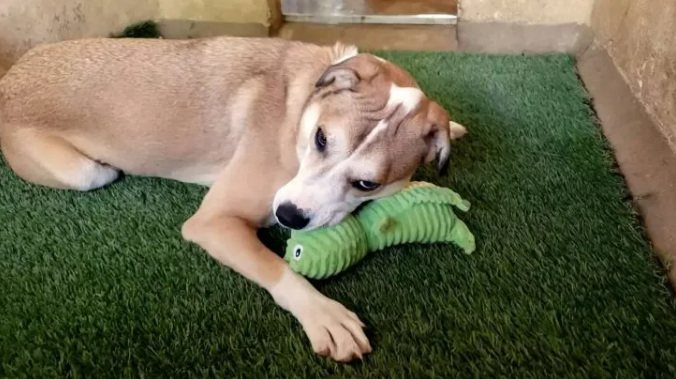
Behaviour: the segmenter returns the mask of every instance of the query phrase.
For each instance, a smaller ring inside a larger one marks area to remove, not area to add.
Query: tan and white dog
[[[0,81],[0,144],[6,160],[16,174],[28,181],[50,187],[86,191],[104,186],[115,180],[119,173],[167,178],[211,186],[200,207],[182,228],[183,236],[206,250],[211,256],[266,289],[280,306],[292,313],[302,325],[315,352],[346,362],[371,351],[362,323],[354,313],[318,292],[303,278],[291,272],[283,260],[258,241],[255,230],[276,221],[289,228],[308,229],[337,223],[364,201],[392,194],[403,187],[421,163],[437,160],[442,170],[448,163],[451,140],[465,135],[465,128],[450,121],[445,110],[425,96],[409,74],[392,63],[341,44],[329,47],[280,40],[223,37],[197,40],[86,39],[40,46],[27,53]]]

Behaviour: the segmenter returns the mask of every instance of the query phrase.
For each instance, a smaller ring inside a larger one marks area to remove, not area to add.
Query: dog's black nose
[[[291,229],[298,230],[302,229],[307,226],[310,220],[304,216],[302,211],[294,204],[289,202],[285,202],[280,205],[276,210],[275,215],[280,224],[286,227]]]

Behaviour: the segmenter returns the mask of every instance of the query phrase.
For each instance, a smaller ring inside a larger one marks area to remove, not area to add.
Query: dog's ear
[[[363,80],[370,80],[378,72],[378,66],[373,60],[373,58],[365,54],[360,54],[331,66],[326,70],[316,82],[315,87],[319,89],[330,87],[334,90],[345,90],[356,91],[359,83]]]
[[[428,147],[428,151],[424,162],[429,163],[436,160],[437,171],[441,174],[445,174],[447,170],[449,162],[451,145],[451,126],[447,112],[439,105],[431,100],[428,107],[427,120],[430,126],[425,137]]]

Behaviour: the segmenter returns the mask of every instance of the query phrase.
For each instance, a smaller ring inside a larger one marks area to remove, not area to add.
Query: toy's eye
[[[303,246],[301,245],[296,245],[294,248],[294,250],[293,255],[295,260],[299,260],[300,259],[303,252]]]

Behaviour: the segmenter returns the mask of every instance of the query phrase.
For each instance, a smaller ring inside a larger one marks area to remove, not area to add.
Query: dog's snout
[[[302,229],[308,225],[310,221],[310,219],[304,216],[303,212],[294,204],[289,202],[285,202],[278,206],[277,210],[275,211],[275,215],[280,224],[291,229],[298,230]]]

